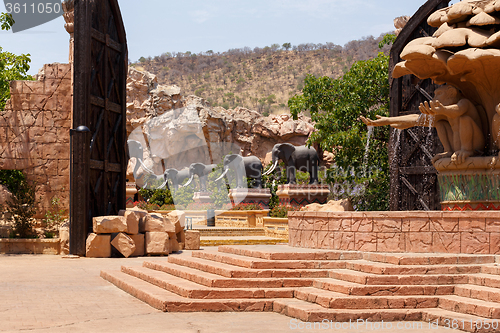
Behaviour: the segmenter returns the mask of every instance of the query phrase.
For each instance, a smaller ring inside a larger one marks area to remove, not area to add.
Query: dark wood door
[[[434,155],[443,150],[434,128],[419,128],[416,127],[401,131],[391,128],[390,151],[389,156],[390,160],[391,178],[390,209],[398,211],[415,210],[440,210],[440,205],[437,178],[437,172],[432,165],[431,160]],[[429,0],[414,14],[400,34],[392,47],[390,57],[390,75],[391,95],[390,116],[397,116],[420,113],[418,109],[419,104],[427,100],[430,96],[434,96],[434,91],[436,87],[430,79],[421,80],[411,74],[397,79],[391,77],[392,70],[397,63],[401,61],[400,54],[404,47],[412,40],[420,37],[431,36],[437,30],[427,25],[427,19],[434,11],[448,6],[449,0]]]
[[[118,214],[119,209],[125,209],[126,168],[127,164],[126,143],[126,82],[128,57],[125,31],[117,0],[75,0],[75,29],[73,129],[86,125],[90,132],[72,131],[72,166],[71,185],[72,197],[70,226],[75,230],[70,232],[70,252],[79,255],[85,254],[85,240],[92,227],[92,217]]]

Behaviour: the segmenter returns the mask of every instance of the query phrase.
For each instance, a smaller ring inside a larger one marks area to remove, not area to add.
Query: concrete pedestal
[[[210,192],[195,192],[193,196],[193,199],[195,203],[201,203],[199,204],[207,203],[211,203],[212,201],[212,199],[210,197]]]
[[[328,185],[308,185],[287,184],[285,185],[279,185],[278,187],[277,194],[279,198],[280,205],[304,206],[312,203],[316,203],[323,204],[327,203],[327,199],[330,192]]]
[[[234,189],[229,189],[229,198],[233,204],[240,203],[247,203],[258,204],[264,209],[269,209],[269,203],[271,196],[270,189],[265,188],[261,189],[257,189],[251,188],[252,189],[242,188],[238,188]]]

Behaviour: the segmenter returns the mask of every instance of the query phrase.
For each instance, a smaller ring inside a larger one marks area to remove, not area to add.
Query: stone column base
[[[279,200],[280,205],[287,205],[298,206],[302,207],[312,203],[324,204],[327,203],[327,199],[330,192],[328,185],[308,185],[287,184],[285,185],[279,185],[278,188],[277,193]]]
[[[271,196],[270,189],[265,188],[261,189],[257,188],[249,188],[251,189],[243,188],[238,188],[234,189],[229,189],[229,197],[233,205],[237,203],[247,203],[258,204],[264,209],[269,209],[269,204]]]
[[[212,201],[212,199],[210,197],[210,192],[195,192],[193,196],[193,199],[195,203],[201,203],[199,204],[207,203],[211,203]]]
[[[134,199],[135,195],[138,191],[136,187],[136,183],[134,182],[127,182],[126,185],[126,208],[133,208],[134,206]]]

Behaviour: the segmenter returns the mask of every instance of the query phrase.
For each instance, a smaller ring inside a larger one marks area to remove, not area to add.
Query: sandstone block
[[[86,257],[97,258],[107,258],[111,257],[111,235],[103,235],[92,233],[88,235],[86,242]]]
[[[104,216],[100,217],[93,217],[93,231],[97,234],[107,234],[114,233],[127,232],[128,227],[127,226],[127,222],[125,217],[121,216]]]
[[[62,224],[59,228],[60,248],[60,254],[63,255],[68,255],[69,253],[69,222],[67,222]]]
[[[181,231],[176,234],[176,238],[178,242],[183,243],[185,242],[185,232],[183,228]]]
[[[186,250],[199,250],[200,248],[200,235],[199,231],[195,230],[186,230],[185,233],[185,241],[184,245]]]
[[[127,258],[132,255],[135,251],[136,247],[135,243],[131,237],[124,233],[118,233],[113,239],[110,244],[117,250],[125,257]]]
[[[131,237],[135,244],[135,251],[129,256],[134,257],[144,256],[145,254],[145,235],[143,234],[136,234],[134,235],[129,235],[130,239]]]
[[[170,245],[169,240],[169,235],[165,232],[145,232],[145,249],[147,254],[168,255],[170,251],[169,246]]]
[[[164,231],[168,233],[170,238],[172,238],[176,239],[176,226],[167,219],[166,218],[165,225],[165,229]]]
[[[170,253],[175,252],[177,252],[181,250],[181,248],[179,242],[174,238],[169,238],[169,249]]]
[[[131,210],[120,210],[119,213],[120,216],[124,216],[126,218],[127,224],[127,234],[131,235],[140,233],[139,232],[139,221],[140,223],[141,216],[138,212]]]
[[[179,233],[185,226],[185,212],[179,210],[175,210],[167,214],[169,218],[171,223],[175,225],[176,231],[174,232]]]
[[[166,221],[164,217],[160,214],[147,214],[144,218],[144,231],[147,232],[165,232],[166,225]]]

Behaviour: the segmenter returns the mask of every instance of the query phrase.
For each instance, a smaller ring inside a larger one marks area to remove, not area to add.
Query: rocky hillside
[[[320,44],[304,44],[293,46],[286,43],[281,46],[275,44],[270,47],[234,49],[221,53],[205,52],[196,54],[189,52],[172,53],[168,52],[153,58],[141,58],[139,62],[130,65],[137,69],[149,71],[157,76],[159,84],[168,85],[176,85],[182,88],[184,95],[194,95],[204,98],[213,106],[220,106],[226,109],[242,107],[254,110],[265,115],[272,113],[278,114],[288,111],[287,102],[290,97],[301,91],[306,73],[321,76],[339,77],[348,70],[355,61],[373,58],[381,51],[377,46],[381,38],[368,37],[357,41],[351,41],[343,47],[332,43]]]
[[[293,120],[287,115],[272,115],[265,117],[255,111],[241,107],[227,110],[221,107],[212,107],[202,98],[195,96],[184,96],[179,86],[167,86],[158,84],[156,75],[130,68],[127,83],[127,125],[128,139],[140,142],[144,150],[143,159],[147,167],[159,175],[167,168],[175,168],[179,170],[196,162],[218,164],[227,153],[240,153],[244,156],[253,155],[266,162],[266,156],[276,143],[288,142],[297,145],[303,145],[314,129],[310,118],[301,115],[298,120]],[[130,159],[127,178],[132,179],[132,171],[136,163],[135,158]]]

